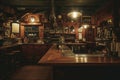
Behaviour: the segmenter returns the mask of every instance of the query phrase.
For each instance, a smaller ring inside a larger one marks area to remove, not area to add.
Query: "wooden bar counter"
[[[61,50],[58,50],[54,44],[40,60],[38,63],[40,65],[44,65],[49,66],[53,68],[53,79],[51,80],[111,80],[120,79],[119,74],[120,76],[120,58],[118,57],[109,57],[102,55],[94,55],[96,54],[92,55],[86,54],[85,56],[84,54],[76,55],[72,54],[68,56],[66,56],[62,54]],[[70,53],[69,51],[68,49],[68,53]],[[67,52],[66,53],[67,55]]]
[[[102,54],[73,54],[72,56],[72,54],[68,56],[64,56],[61,51],[62,50],[58,50],[56,46],[53,45],[47,52],[40,60],[38,63],[39,64],[48,64],[57,65],[55,64],[60,65],[64,65],[62,64],[67,65],[73,65],[71,64],[75,65],[88,64],[108,64],[106,65],[111,64],[109,65],[114,64],[120,64],[120,58],[118,57],[113,57],[105,56]],[[67,50],[65,54],[68,54],[69,53],[71,52],[68,50],[68,53],[67,52]]]

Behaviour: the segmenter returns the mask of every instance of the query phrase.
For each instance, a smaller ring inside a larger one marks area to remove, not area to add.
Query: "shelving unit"
[[[65,42],[75,42],[75,34],[71,34],[63,33],[47,33],[47,35],[43,36],[50,41],[52,43],[59,43],[60,37],[63,36],[65,40]]]
[[[74,27],[73,26],[69,27],[58,27],[55,29],[49,26],[49,24],[46,24],[44,27],[44,40],[45,38],[46,42],[53,43],[60,43],[60,41],[61,35],[64,39],[64,42],[68,42],[67,43],[71,42],[75,42],[76,36],[75,32],[73,31]]]
[[[39,27],[35,26],[25,26],[25,36],[29,38],[38,38],[39,36]]]
[[[4,28],[2,27],[0,27],[0,32],[3,32],[4,30]]]
[[[108,41],[106,40],[111,40],[112,38],[112,34],[113,32],[112,27],[106,26],[107,27],[103,26],[105,27],[98,27],[97,30],[96,40],[98,41],[101,40],[106,41],[104,40]]]

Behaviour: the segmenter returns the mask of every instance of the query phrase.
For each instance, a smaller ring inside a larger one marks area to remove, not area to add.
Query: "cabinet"
[[[37,41],[39,38],[39,26],[33,25],[29,25],[31,26],[24,26],[24,37],[27,37],[28,38],[30,43],[32,43],[37,42]]]
[[[112,40],[112,34],[113,32],[112,27],[98,27],[97,30],[96,40]]]
[[[65,42],[75,42],[76,36],[76,34],[72,33],[68,33],[70,34],[64,34]]]
[[[4,38],[10,38],[12,33],[17,37],[19,37],[19,24],[15,22],[12,21],[14,20],[9,19],[5,21],[1,21],[0,19],[0,26],[1,24],[0,28],[0,32],[3,36],[4,34]],[[13,23],[14,23],[14,24],[13,25]]]
[[[55,43],[59,43],[60,41],[60,40],[61,35],[64,39],[65,44],[67,42],[75,42],[75,34],[71,34],[61,33],[48,33],[44,36],[46,40],[50,40],[47,42]]]
[[[26,37],[31,38],[38,38],[39,36],[39,27],[37,26],[25,26],[25,33],[24,33]]]
[[[69,27],[56,27],[55,29],[51,27],[50,26],[49,24],[45,24],[44,29],[44,38],[46,42],[51,43],[59,43],[60,41],[61,35],[64,39],[64,41],[65,43],[70,42],[75,42],[76,37],[75,30],[73,26]]]

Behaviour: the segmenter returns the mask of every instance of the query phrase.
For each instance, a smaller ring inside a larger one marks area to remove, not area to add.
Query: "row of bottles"
[[[99,40],[111,40],[112,38],[112,34],[113,32],[112,27],[106,28],[108,27],[98,27],[97,30],[96,39]]]
[[[96,39],[99,40],[112,40],[113,36],[113,24],[112,19],[107,19],[109,20],[102,21],[99,25],[99,27],[97,27]]]
[[[25,26],[25,36],[28,37],[39,37],[39,27],[37,26]]]

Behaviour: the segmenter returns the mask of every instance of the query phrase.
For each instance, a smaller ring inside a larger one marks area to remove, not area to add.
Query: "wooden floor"
[[[21,67],[12,74],[8,80],[52,80],[52,68],[48,66],[44,66],[32,65],[25,65],[27,66],[23,66]]]

